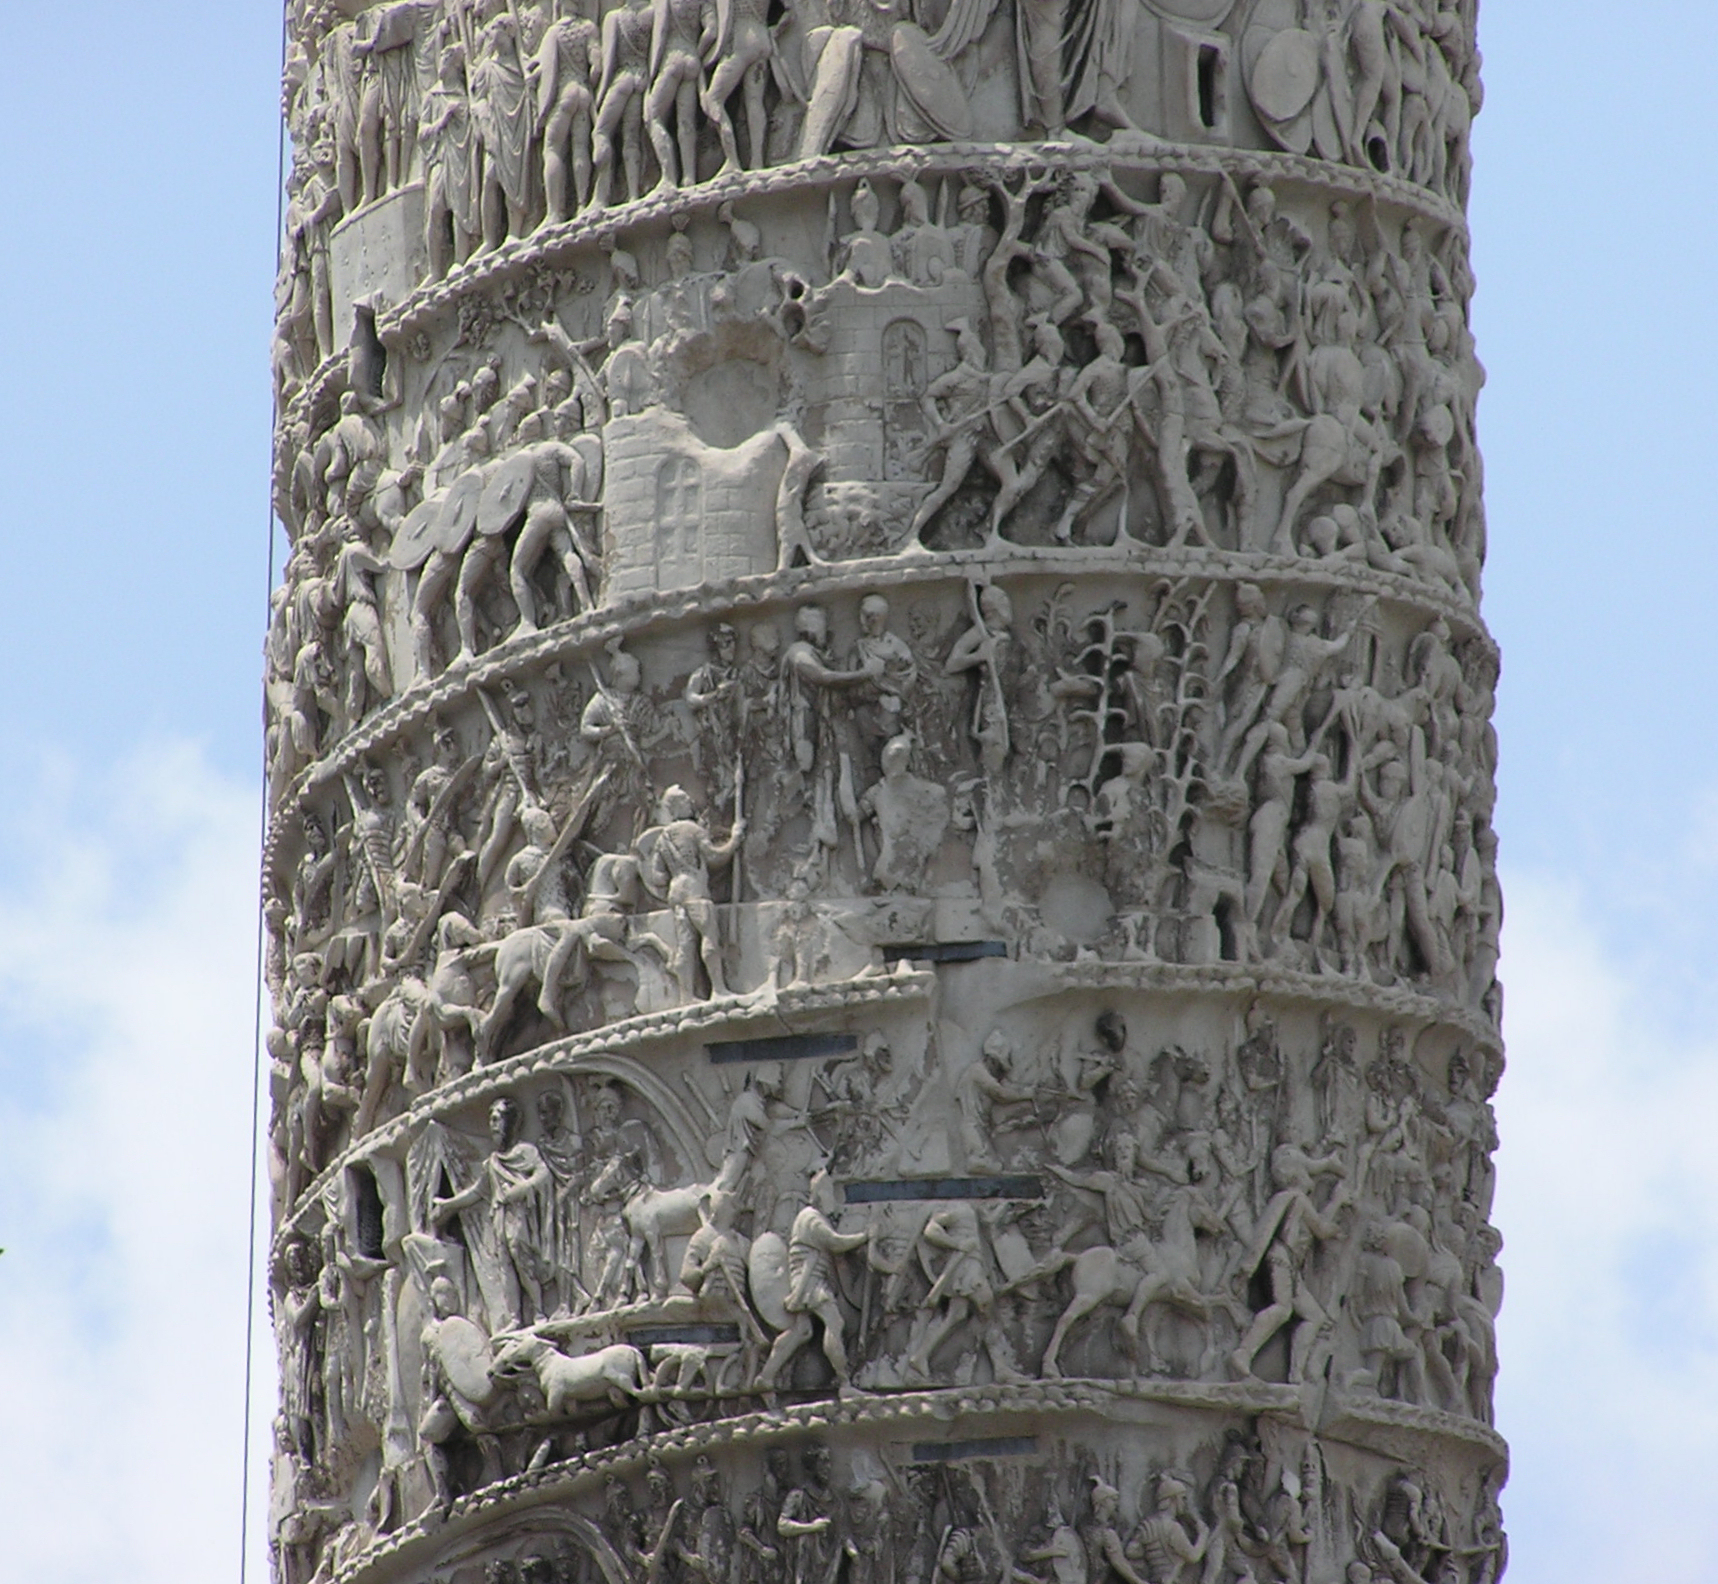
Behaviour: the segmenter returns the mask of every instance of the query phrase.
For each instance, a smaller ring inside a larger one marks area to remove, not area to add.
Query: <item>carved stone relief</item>
[[[1097,141],[1119,150],[1178,143],[1240,149],[1270,147],[1383,174],[1461,203],[1467,190],[1469,125],[1481,102],[1472,5],[1374,0],[1248,0],[1120,9],[1107,0],[964,0],[930,13],[897,7],[863,12],[798,2],[774,12],[752,0],[715,5],[627,0],[593,17],[567,0],[406,0],[346,7],[309,0],[292,4],[285,106],[295,148],[279,291],[282,327],[276,370],[291,385],[351,336],[348,311],[378,285],[397,286],[403,269],[436,279],[513,240],[633,201],[849,150],[883,147]]]
[[[1111,996],[1093,1023],[1088,998],[1059,992],[1001,1009],[990,1027],[927,1017],[910,999],[871,1016],[866,1034],[812,1033],[698,1045],[671,1035],[645,1055],[565,1054],[527,1071],[516,1063],[391,1127],[299,1203],[284,1229],[276,1293],[286,1387],[283,1430],[307,1477],[333,1477],[379,1450],[395,1519],[566,1453],[787,1404],[1064,1379],[1205,1383],[1189,1402],[1276,1382],[1340,1412],[1421,1430],[1447,1419],[1488,1422],[1500,1284],[1488,1214],[1495,1057],[1435,1029],[1253,1004],[1225,1020],[1192,1000],[1167,1019],[1160,999],[1139,991]]]
[[[1133,199],[1107,177],[1008,180],[961,188],[965,227],[912,223],[927,201],[918,182],[899,183],[897,230],[839,232],[843,194],[830,187],[828,256],[759,258],[758,228],[734,216],[708,234],[673,229],[660,253],[667,276],[646,288],[635,255],[617,246],[587,270],[539,268],[492,298],[466,299],[455,329],[384,370],[385,396],[350,389],[318,417],[300,411],[284,432],[276,495],[295,542],[269,642],[273,762],[280,782],[415,681],[605,605],[830,561],[1013,547],[1108,551],[1125,563],[1161,550],[1281,560],[1379,586],[1416,583],[1455,609],[1476,597],[1484,542],[1472,413],[1480,378],[1467,333],[1459,237],[1432,244],[1414,219],[1386,225],[1339,200],[1314,216],[1319,242],[1259,183],[1244,194],[1226,177],[1197,192],[1170,170],[1153,202]],[[845,205],[875,225],[876,193],[862,180]],[[700,242],[722,267],[694,269]]]
[[[280,1579],[598,1584],[961,1584],[1494,1582],[1506,1555],[1495,1507],[1507,1455],[1490,1424],[1501,1242],[1490,1225],[1499,1018],[1493,647],[1478,617],[1484,529],[1462,196],[1477,57],[1462,7],[1223,0],[877,7],[519,0],[294,4],[285,103],[296,151],[281,275],[275,504],[293,545],[267,636],[274,1319],[283,1367],[271,1533]]]

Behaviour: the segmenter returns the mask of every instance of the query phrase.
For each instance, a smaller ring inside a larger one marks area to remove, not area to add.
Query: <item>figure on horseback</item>
[[[1154,1197],[1137,1174],[1141,1165],[1137,1139],[1128,1131],[1115,1136],[1113,1169],[1081,1174],[1051,1163],[1049,1169],[1069,1185],[1102,1196],[1108,1242],[1073,1254],[1058,1248],[1031,1273],[1034,1279],[1071,1266],[1073,1295],[1053,1331],[1040,1368],[1044,1378],[1061,1378],[1060,1351],[1074,1323],[1106,1304],[1126,1304],[1120,1327],[1127,1351],[1138,1360],[1144,1315],[1151,1306],[1165,1303],[1206,1320],[1214,1310],[1226,1309],[1244,1324],[1246,1317],[1231,1298],[1201,1290],[1197,1241],[1198,1231],[1219,1232],[1224,1226],[1198,1186],[1178,1181],[1171,1187],[1158,1238],[1150,1236]],[[1144,1373],[1162,1374],[1166,1372],[1153,1334],[1145,1334]]]
[[[1294,534],[1301,512],[1316,491],[1329,482],[1360,489],[1359,513],[1375,516],[1380,473],[1399,451],[1382,426],[1366,413],[1368,375],[1353,345],[1356,327],[1352,297],[1338,282],[1326,281],[1313,285],[1308,293],[1309,350],[1297,373],[1301,399],[1312,417],[1285,425],[1281,434],[1264,438],[1287,438],[1292,430],[1299,429],[1298,474],[1288,493],[1269,548],[1275,554],[1295,555]]]

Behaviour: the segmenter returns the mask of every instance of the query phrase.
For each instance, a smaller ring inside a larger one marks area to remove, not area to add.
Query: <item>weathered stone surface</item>
[[[1103,1584],[1493,1584],[1505,1559],[1496,1503],[1507,1453],[1489,1424],[1499,1302],[1489,1097],[1499,1077],[1492,646],[1477,613],[1484,540],[1465,229],[1466,129],[1479,100],[1471,5],[1204,1],[965,0],[917,11],[631,0],[590,19],[562,0],[294,4],[286,102],[296,152],[280,291],[277,506],[294,545],[268,639],[275,1321],[283,1365],[272,1538],[281,1579],[526,1584]]]

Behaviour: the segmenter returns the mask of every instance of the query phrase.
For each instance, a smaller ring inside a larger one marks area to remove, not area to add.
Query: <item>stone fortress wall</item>
[[[1506,1560],[1497,1504],[1508,1456],[1490,1421],[1498,1304],[1490,1096],[1500,1076],[1493,647],[1478,614],[1484,530],[1463,200],[1479,73],[1471,0],[722,0],[630,0],[596,14],[566,0],[327,0],[290,6],[285,106],[295,150],[278,296],[276,504],[293,546],[267,639],[274,1322],[283,1366],[270,1534],[280,1579],[423,1584],[1232,1584],[1493,1584]]]

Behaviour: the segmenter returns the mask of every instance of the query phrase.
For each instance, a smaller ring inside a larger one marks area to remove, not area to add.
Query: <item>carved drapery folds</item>
[[[274,1320],[283,1363],[271,1537],[281,1579],[813,1584],[1017,1576],[1046,1583],[1497,1579],[1504,1448],[1490,1427],[1499,1241],[1489,1223],[1500,1007],[1491,717],[1498,659],[1477,614],[1485,535],[1462,196],[1477,77],[1468,7],[1216,0],[893,7],[408,0],[292,7],[286,107],[296,152],[281,273],[276,504],[293,546],[267,637]]]

